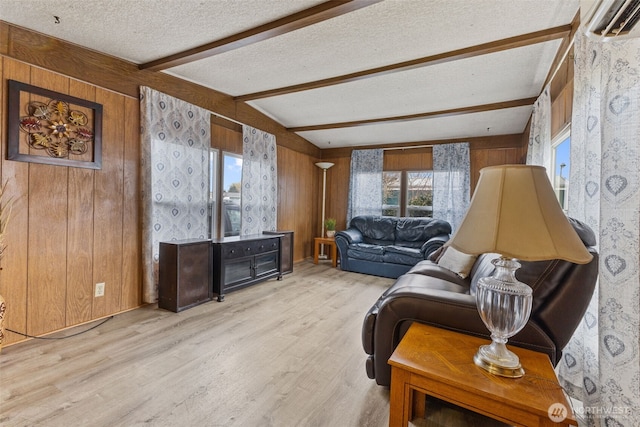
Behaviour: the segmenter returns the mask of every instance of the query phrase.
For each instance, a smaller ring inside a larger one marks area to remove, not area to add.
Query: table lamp
[[[506,347],[507,340],[525,327],[531,312],[532,288],[516,279],[515,274],[520,265],[516,260],[533,261],[560,259],[579,264],[589,263],[592,257],[569,222],[560,206],[544,168],[540,166],[518,165],[503,165],[481,169],[478,183],[466,215],[457,231],[448,244],[461,252],[469,254],[497,253],[501,256],[493,261],[495,268],[493,276],[485,277],[478,280],[476,295],[477,308],[481,318],[491,333],[492,344],[481,346],[474,357],[475,364],[493,374],[515,378],[523,376],[524,372],[517,356]]]

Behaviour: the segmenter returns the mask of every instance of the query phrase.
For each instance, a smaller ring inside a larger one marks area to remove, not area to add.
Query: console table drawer
[[[275,238],[270,239],[231,243],[222,245],[222,258],[226,260],[231,259],[239,258],[269,251],[277,250],[279,246],[279,239]]]

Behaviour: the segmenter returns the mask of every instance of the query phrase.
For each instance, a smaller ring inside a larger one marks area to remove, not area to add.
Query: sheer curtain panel
[[[347,227],[352,218],[361,215],[382,215],[382,183],[383,161],[383,149],[371,149],[369,150],[353,150],[351,156],[349,196],[347,210]]]
[[[438,144],[433,146],[433,218],[448,221],[451,225],[454,232],[461,222],[469,206],[470,198],[470,166],[469,143],[454,143],[452,144]]]
[[[275,231],[277,226],[277,149],[275,136],[243,124],[243,158],[241,204],[241,235],[259,234],[265,231]]]
[[[206,239],[209,233],[208,212],[209,178],[210,116],[208,111],[147,87],[140,88],[141,115],[141,140],[143,235],[143,302],[150,303],[157,301],[159,242],[191,238]]]
[[[549,90],[549,85],[547,85],[535,103],[532,115],[530,133],[527,154],[526,164],[531,165],[536,165],[545,167],[547,171],[547,175],[551,178],[552,168],[551,126],[551,104]]]
[[[571,150],[571,162],[569,198],[569,215],[585,221],[597,232],[599,247],[599,286],[581,325],[566,348],[558,369],[562,384],[569,393],[583,402],[588,426],[640,426],[640,292],[640,86],[640,38],[606,43],[593,40],[578,32],[575,39],[575,66]]]

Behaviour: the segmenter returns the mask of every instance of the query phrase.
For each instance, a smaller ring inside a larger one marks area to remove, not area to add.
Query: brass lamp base
[[[514,366],[503,366],[496,363],[496,362],[485,357],[483,353],[483,347],[490,347],[488,346],[481,346],[477,353],[474,356],[474,362],[476,365],[494,375],[510,378],[519,378],[524,376],[524,370],[519,362]]]

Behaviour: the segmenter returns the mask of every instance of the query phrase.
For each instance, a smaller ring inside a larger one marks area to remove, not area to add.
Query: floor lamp
[[[327,171],[330,167],[334,166],[334,163],[326,162],[319,162],[314,164],[323,170],[323,182],[322,205],[322,209],[321,232],[321,237],[325,237],[324,225],[325,219],[326,190],[326,179]],[[324,245],[322,245],[320,254],[319,258],[326,259],[326,255],[324,253]]]

